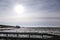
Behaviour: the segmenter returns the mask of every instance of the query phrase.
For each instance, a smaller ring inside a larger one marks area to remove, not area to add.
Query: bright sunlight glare
[[[24,17],[25,14],[25,10],[24,6],[20,4],[16,4],[13,8],[13,10],[15,13],[16,14],[15,17],[19,17],[20,18]]]
[[[15,5],[14,7],[14,11],[17,13],[21,14],[25,11],[23,6],[21,5]]]

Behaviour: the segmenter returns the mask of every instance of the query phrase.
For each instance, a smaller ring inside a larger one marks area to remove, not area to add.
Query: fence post
[[[15,40],[18,40],[19,34],[17,32],[17,39]]]
[[[30,40],[30,32],[29,34],[29,40]]]
[[[8,40],[8,34],[6,34],[6,38],[7,36],[6,40]]]

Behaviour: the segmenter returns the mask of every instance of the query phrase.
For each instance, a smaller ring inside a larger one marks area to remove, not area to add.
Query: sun
[[[14,10],[17,14],[21,14],[25,11],[23,5],[18,5],[20,4],[14,6]]]

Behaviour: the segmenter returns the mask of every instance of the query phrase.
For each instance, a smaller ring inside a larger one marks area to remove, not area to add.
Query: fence
[[[51,34],[45,33],[37,33],[36,32],[34,33],[29,32],[31,33],[28,32],[21,32],[23,33],[15,32],[0,32],[0,39],[3,40],[41,40],[39,39],[44,40],[60,40],[60,36],[58,35]]]

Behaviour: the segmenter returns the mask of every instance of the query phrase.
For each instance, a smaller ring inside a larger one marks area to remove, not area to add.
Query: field
[[[10,38],[10,37],[12,38],[13,37],[15,38],[15,37],[19,37],[19,38],[38,38],[39,39],[41,38],[41,39],[43,38],[46,39],[46,38],[52,38],[53,37],[54,38],[54,36],[51,35],[57,35],[58,38],[58,35],[60,35],[60,28],[53,28],[53,27],[51,28],[51,27],[44,27],[44,28],[42,27],[41,29],[40,27],[25,27],[25,28],[0,28],[0,38],[1,36],[6,37],[7,34],[1,34],[2,32],[5,32],[5,33],[12,33],[12,34],[8,34],[8,37]],[[46,33],[43,36],[39,34]],[[25,34],[19,34],[19,33],[25,33]],[[31,33],[34,33],[33,35],[30,35]],[[26,33],[28,33],[28,35],[25,35]],[[17,36],[17,34],[16,33],[18,33],[19,35]],[[15,34],[13,34],[14,32]],[[35,35],[36,33],[37,35]],[[31,36],[29,37],[29,35]],[[50,34],[52,34],[50,35]],[[45,35],[46,34],[46,35]],[[55,37],[56,37],[56,36]],[[60,39],[60,38],[59,39]]]

